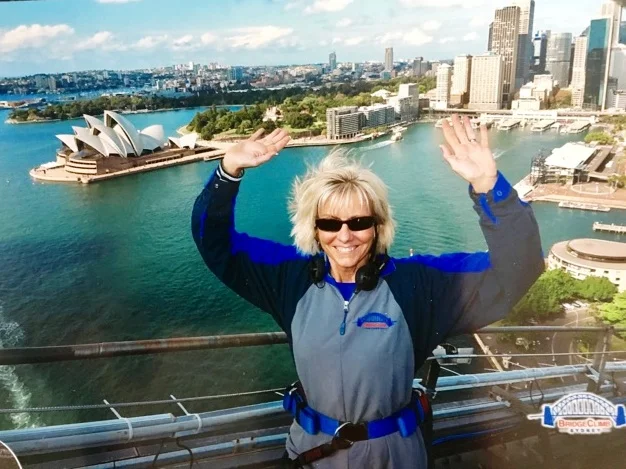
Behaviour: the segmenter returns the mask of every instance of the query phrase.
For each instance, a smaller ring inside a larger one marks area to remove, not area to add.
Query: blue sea
[[[190,235],[190,212],[195,199],[217,163],[196,163],[89,185],[50,184],[33,181],[28,174],[30,168],[54,159],[58,143],[55,134],[72,133],[71,125],[84,125],[78,120],[40,124],[4,125],[9,112],[0,110],[0,347],[43,346],[278,330],[272,320],[221,285],[203,265]],[[0,367],[0,408],[101,403],[104,398],[111,402],[197,396],[282,387],[296,375],[286,345],[234,350],[185,352],[150,356],[9,367]],[[465,184],[450,169],[440,155],[441,132],[430,123],[411,126],[400,142],[374,141],[352,147],[387,182],[398,225],[397,236],[391,255],[407,256],[410,248],[425,254],[486,249]],[[290,244],[287,198],[293,179],[328,153],[329,147],[287,149],[265,166],[247,172],[239,194],[236,221],[238,229],[260,237]],[[500,171],[514,184],[528,173],[531,159],[540,149],[551,149],[582,137],[547,133],[541,135],[520,129],[509,133],[490,132]],[[626,212],[593,213],[559,209],[556,205],[535,203],[534,208],[540,226],[545,253],[557,241],[579,237],[620,238],[592,232],[593,221],[626,223]],[[112,418],[111,412],[104,411],[0,415],[0,429],[77,421],[89,418]],[[197,109],[126,116],[139,128],[162,123],[168,135],[191,120]],[[123,410],[123,415],[176,410],[171,407]],[[190,411],[207,410],[208,404],[188,405]],[[222,406],[234,405],[235,401],[225,401]]]

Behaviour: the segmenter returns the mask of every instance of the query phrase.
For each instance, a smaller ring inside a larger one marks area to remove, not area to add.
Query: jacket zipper
[[[344,300],[344,315],[343,320],[340,327],[340,334],[341,336],[345,335],[346,325],[347,316],[349,311],[349,305],[352,300],[356,294],[356,290],[352,295],[349,300]]]

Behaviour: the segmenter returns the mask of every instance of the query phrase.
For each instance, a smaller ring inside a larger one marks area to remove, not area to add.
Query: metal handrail
[[[198,350],[203,350],[284,344],[288,342],[286,334],[281,332],[243,334],[142,340],[69,345],[13,348],[0,349],[0,365],[31,364],[126,356],[130,356]],[[517,332],[621,332],[626,332],[626,327],[614,327],[610,326],[598,327],[535,326],[504,326],[500,327],[486,327],[476,332],[482,334],[486,333],[495,334]]]

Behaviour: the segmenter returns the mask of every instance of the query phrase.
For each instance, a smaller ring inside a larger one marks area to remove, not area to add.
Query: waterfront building
[[[570,142],[561,147],[554,149],[548,157],[537,166],[534,165],[531,172],[534,179],[544,183],[552,183],[563,182],[571,185],[575,182],[585,179],[589,180],[589,173],[593,170],[597,169],[609,155],[609,151],[600,147],[593,147],[581,142]],[[601,157],[601,162],[596,156]]]
[[[589,28],[584,99],[584,106],[594,110],[605,108],[607,96],[608,62],[609,58],[610,30],[611,23],[609,19],[605,18],[592,20]]]
[[[520,7],[520,14],[518,36],[518,53],[516,67],[515,89],[520,89],[523,85],[527,83],[530,77],[530,71],[533,54],[533,37],[532,35],[534,23],[535,0],[514,0],[513,5]]]
[[[37,89],[37,90],[44,89],[48,88],[48,78],[44,75],[37,75],[33,78],[35,78],[35,85]]]
[[[555,82],[554,77],[550,74],[542,74],[540,75],[535,75],[533,80],[533,84],[535,85],[536,90],[544,91],[548,94],[552,93],[555,86]]]
[[[55,91],[57,88],[56,78],[53,76],[49,76],[48,79],[48,87],[51,91]]]
[[[470,90],[469,109],[489,111],[502,109],[502,89],[504,65],[502,56],[492,53],[488,53],[472,57],[472,70],[470,82]]]
[[[552,33],[548,39],[546,55],[546,72],[552,74],[555,80],[562,89],[570,85],[568,81],[571,55],[572,33]]]
[[[452,79],[452,83],[449,102],[450,106],[461,106],[469,102],[469,94],[471,78],[471,72],[472,56],[466,54],[455,57],[454,62],[454,71]]]
[[[359,112],[357,106],[342,106],[344,107],[331,108],[327,109],[326,115],[327,119],[327,139],[342,139],[355,137],[359,132],[362,126],[362,113]]]
[[[389,71],[389,72],[393,70],[393,47],[389,47],[385,49],[385,71]]]
[[[363,127],[374,127],[392,124],[396,121],[396,110],[393,105],[380,103],[370,106],[362,107],[357,110],[363,115],[362,124]],[[405,105],[408,105],[408,99],[404,98]]]
[[[612,92],[612,99],[611,103],[610,108],[619,109],[626,109],[626,91],[622,90],[617,90]]]
[[[521,87],[519,93],[519,99],[513,100],[512,105],[512,110],[529,111],[536,111],[540,110],[542,100],[537,95],[535,91],[536,86],[532,83],[528,83]]]
[[[331,72],[335,70],[337,68],[337,64],[336,51],[335,53],[334,51],[329,54],[329,69]]]
[[[452,81],[452,67],[448,64],[440,64],[437,71],[436,99],[433,107],[437,109],[446,109],[450,100],[450,93]]]
[[[521,10],[519,6],[507,6],[496,10],[493,26],[492,42],[491,51],[496,54],[502,56],[503,64],[501,96],[502,105],[508,107],[515,91],[515,87],[518,55],[518,35]]]
[[[605,277],[615,285],[620,292],[626,290],[626,243],[595,239],[574,239],[574,240],[558,242],[551,247],[548,259],[548,268],[563,270],[575,278],[582,280],[590,276]]]
[[[572,105],[575,107],[583,107],[584,95],[587,57],[588,39],[587,35],[585,34],[576,38],[575,43],[575,48],[572,73],[572,78],[570,86],[572,91]]]
[[[115,172],[142,165],[156,163],[180,157],[180,149],[186,148],[191,150],[195,149],[195,134],[186,137],[165,139],[162,125],[152,125],[140,131],[122,115],[112,111],[105,111],[103,120],[84,114],[87,127],[72,126],[74,134],[61,134],[56,136],[63,144],[58,151],[55,166],[63,166],[66,172],[81,175],[96,175]]]

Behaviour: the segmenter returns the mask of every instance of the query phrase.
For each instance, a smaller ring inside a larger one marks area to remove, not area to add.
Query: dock
[[[589,122],[582,122],[578,121],[580,122],[575,122],[570,125],[567,129],[567,133],[574,134],[581,133],[588,129],[591,125],[591,123]]]
[[[499,130],[503,130],[507,131],[517,127],[520,125],[521,121],[520,119],[508,119],[502,122],[501,122],[498,128]]]
[[[566,208],[584,210],[588,211],[609,212],[610,208],[599,204],[581,203],[565,201],[562,201],[558,204],[560,208]]]
[[[599,231],[611,233],[622,234],[626,233],[626,226],[622,225],[612,224],[605,224],[597,222],[593,222],[593,231]]]
[[[518,196],[522,201],[526,202],[529,200],[525,197],[536,187],[531,183],[531,175],[529,174],[512,187],[518,192]]]
[[[532,125],[531,130],[531,131],[536,132],[543,132],[547,130],[552,127],[555,123],[555,120],[551,119],[544,119]]]

